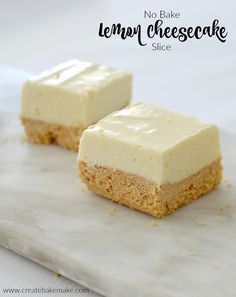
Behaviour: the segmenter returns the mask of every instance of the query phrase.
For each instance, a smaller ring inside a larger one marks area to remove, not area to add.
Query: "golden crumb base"
[[[68,150],[78,151],[78,147],[80,138],[85,128],[81,125],[68,127],[57,124],[53,124],[38,120],[30,119],[21,117],[22,124],[24,125],[26,134],[29,140],[34,143],[43,144],[50,144],[54,143],[58,144]]]
[[[143,178],[135,175],[126,173],[119,170],[98,166],[89,166],[86,162],[82,161],[79,162],[79,172],[82,179],[87,185],[90,190],[113,201],[127,206],[131,208],[160,218],[172,213],[177,209],[184,205],[188,204],[202,195],[210,191],[220,183],[222,178],[222,171],[221,160],[218,159],[195,174],[188,177],[180,182],[169,184],[158,185],[154,183],[150,182]]]

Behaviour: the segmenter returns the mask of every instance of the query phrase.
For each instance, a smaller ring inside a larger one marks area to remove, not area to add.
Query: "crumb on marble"
[[[112,216],[116,214],[117,210],[118,209],[111,207],[113,208],[110,208],[107,212],[109,216]]]
[[[232,187],[232,183],[227,179],[224,179],[224,184],[227,188],[231,188]]]
[[[149,226],[152,227],[157,227],[158,225],[157,221],[156,220],[153,220],[149,221]]]
[[[61,274],[58,272],[56,272],[55,275],[58,279],[59,278],[61,277]]]
[[[219,210],[221,214],[222,212],[222,214],[225,213],[225,210],[222,206]]]

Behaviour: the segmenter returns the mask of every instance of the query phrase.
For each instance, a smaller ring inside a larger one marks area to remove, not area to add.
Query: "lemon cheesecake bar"
[[[112,68],[83,61],[76,60],[72,60],[59,65],[48,71],[43,72],[38,76],[32,77],[25,82],[22,91],[20,117],[25,128],[26,133],[28,137],[32,142],[45,144],[56,143],[68,149],[77,150],[81,134],[85,128],[101,119],[112,112],[120,109],[126,106],[129,102],[131,98],[131,74]]]
[[[199,120],[195,118],[179,114],[166,110],[143,104],[137,104],[113,113],[87,129],[82,135],[78,159],[79,174],[90,190],[115,202],[157,217],[162,217],[173,212],[178,208],[194,200],[213,189],[220,183],[222,176],[221,153],[218,128],[214,125]]]

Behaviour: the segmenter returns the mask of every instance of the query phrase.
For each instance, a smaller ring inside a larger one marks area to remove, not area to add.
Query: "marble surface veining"
[[[230,297],[236,296],[236,254],[235,250],[236,234],[235,156],[235,135],[231,127],[223,127],[222,134],[225,174],[226,179],[220,187],[188,206],[161,220],[154,219],[151,217],[114,204],[87,191],[76,175],[76,154],[54,146],[32,145],[22,138],[23,131],[17,118],[17,110],[10,108],[9,102],[16,103],[19,98],[13,93],[8,97],[10,86],[1,91],[0,108],[0,245],[12,250],[106,296],[113,297],[142,297],[200,297]]]

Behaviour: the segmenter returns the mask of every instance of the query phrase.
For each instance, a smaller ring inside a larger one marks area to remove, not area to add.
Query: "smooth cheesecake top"
[[[43,72],[39,75],[31,78],[30,81],[41,84],[49,86],[54,86],[58,88],[66,89],[76,93],[82,93],[88,90],[95,90],[109,84],[113,80],[122,77],[128,73],[124,71],[102,65],[92,63],[87,61],[83,61],[74,59],[58,65],[49,70]]]
[[[214,125],[204,122],[193,117],[182,115],[174,112],[144,104],[136,104],[107,116],[95,125],[89,127],[83,134],[81,139],[78,160],[82,160],[91,165],[98,165],[118,169],[130,173],[136,174],[159,184],[177,182],[197,172],[217,159],[221,157],[218,128]]]
[[[104,133],[114,138],[140,146],[151,148],[157,151],[163,151],[178,143],[183,141],[183,140],[199,133],[203,129],[211,127],[212,125],[206,122],[201,121],[196,118],[179,114],[174,112],[163,109],[140,103],[130,106],[112,114],[100,121],[95,125],[89,128],[91,132],[99,132]]]

